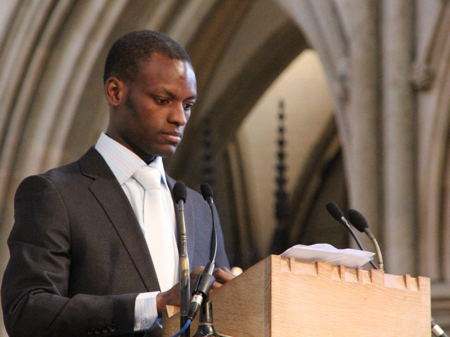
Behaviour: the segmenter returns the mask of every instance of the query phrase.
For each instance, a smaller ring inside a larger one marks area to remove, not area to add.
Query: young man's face
[[[181,141],[184,129],[189,119],[192,107],[196,100],[196,80],[194,71],[188,62],[176,59],[171,59],[156,53],[151,56],[150,60],[141,64],[138,73],[133,80],[125,82],[118,80],[117,90],[118,98],[116,105],[112,104],[115,109],[111,115],[108,130],[108,134],[117,141],[145,159],[155,155],[166,157],[172,155]],[[108,80],[106,84],[106,91],[108,97],[108,87],[112,82]]]

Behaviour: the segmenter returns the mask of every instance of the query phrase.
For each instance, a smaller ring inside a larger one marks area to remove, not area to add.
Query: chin
[[[176,151],[176,147],[174,146],[170,146],[170,148],[159,149],[158,151],[155,151],[156,155],[163,157],[161,158],[166,158],[172,156]]]

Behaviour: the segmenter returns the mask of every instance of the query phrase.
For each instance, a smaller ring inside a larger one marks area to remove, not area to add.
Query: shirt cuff
[[[156,297],[160,292],[147,292],[145,293],[141,293],[136,297],[135,304],[135,320],[134,331],[138,331],[147,330],[151,328],[155,322],[158,317]]]

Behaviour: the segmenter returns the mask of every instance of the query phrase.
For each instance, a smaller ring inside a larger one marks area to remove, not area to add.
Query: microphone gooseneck
[[[216,227],[214,213],[214,206],[213,193],[212,189],[210,185],[206,183],[202,183],[200,187],[202,196],[208,204],[210,209],[212,221],[211,245],[210,250],[210,261],[215,264],[216,257],[217,251],[217,242]]]
[[[184,337],[189,335],[189,325],[185,326],[188,320],[188,316],[190,297],[190,285],[189,264],[189,260],[187,250],[187,240],[186,227],[184,213],[184,204],[186,200],[186,188],[184,183],[178,180],[173,189],[173,196],[176,207],[176,219],[178,227],[178,231],[180,247],[179,252],[179,269],[180,291],[180,328],[187,327],[182,333]]]
[[[382,258],[381,250],[377,241],[375,237],[371,232],[368,227],[367,221],[361,213],[351,208],[348,212],[348,216],[351,224],[357,229],[361,232],[363,232],[370,238],[374,245],[376,249],[379,263],[379,269],[383,271],[384,265],[383,256]],[[438,337],[449,337],[441,327],[437,323],[433,317],[431,317],[431,328],[433,336]]]
[[[361,232],[366,234],[372,242],[376,250],[378,261],[378,269],[384,272],[384,263],[383,258],[379,244],[372,232],[369,230],[367,222],[363,215],[359,212],[351,208],[348,212],[348,217],[350,222],[355,228]]]
[[[337,204],[333,202],[330,202],[326,204],[326,208],[327,210],[334,219],[344,225],[352,236],[360,249],[361,250],[365,251],[366,250],[364,246],[356,234],[351,227],[349,222],[345,217],[343,213],[340,209]],[[377,268],[376,264],[372,261],[370,261],[370,265],[371,264],[373,268],[378,269]]]
[[[211,212],[212,222],[211,242],[210,251],[210,259],[197,282],[194,290],[187,317],[192,320],[193,319],[207,297],[212,285],[215,281],[215,279],[213,275],[215,266],[215,262],[217,251],[217,240],[214,210],[213,192],[209,184],[205,183],[201,185],[201,192],[203,197],[208,204]]]

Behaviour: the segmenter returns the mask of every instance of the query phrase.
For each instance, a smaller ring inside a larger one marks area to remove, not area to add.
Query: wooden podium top
[[[353,269],[321,262],[311,263],[282,258],[278,256],[272,255],[250,268],[243,274],[211,294],[214,308],[215,327],[219,332],[236,337],[296,337],[300,336],[367,337],[430,337],[430,280],[425,277],[417,277],[393,275],[374,270]],[[166,317],[164,336],[169,336],[178,330],[178,318]],[[195,332],[196,328],[192,327],[191,332]]]

